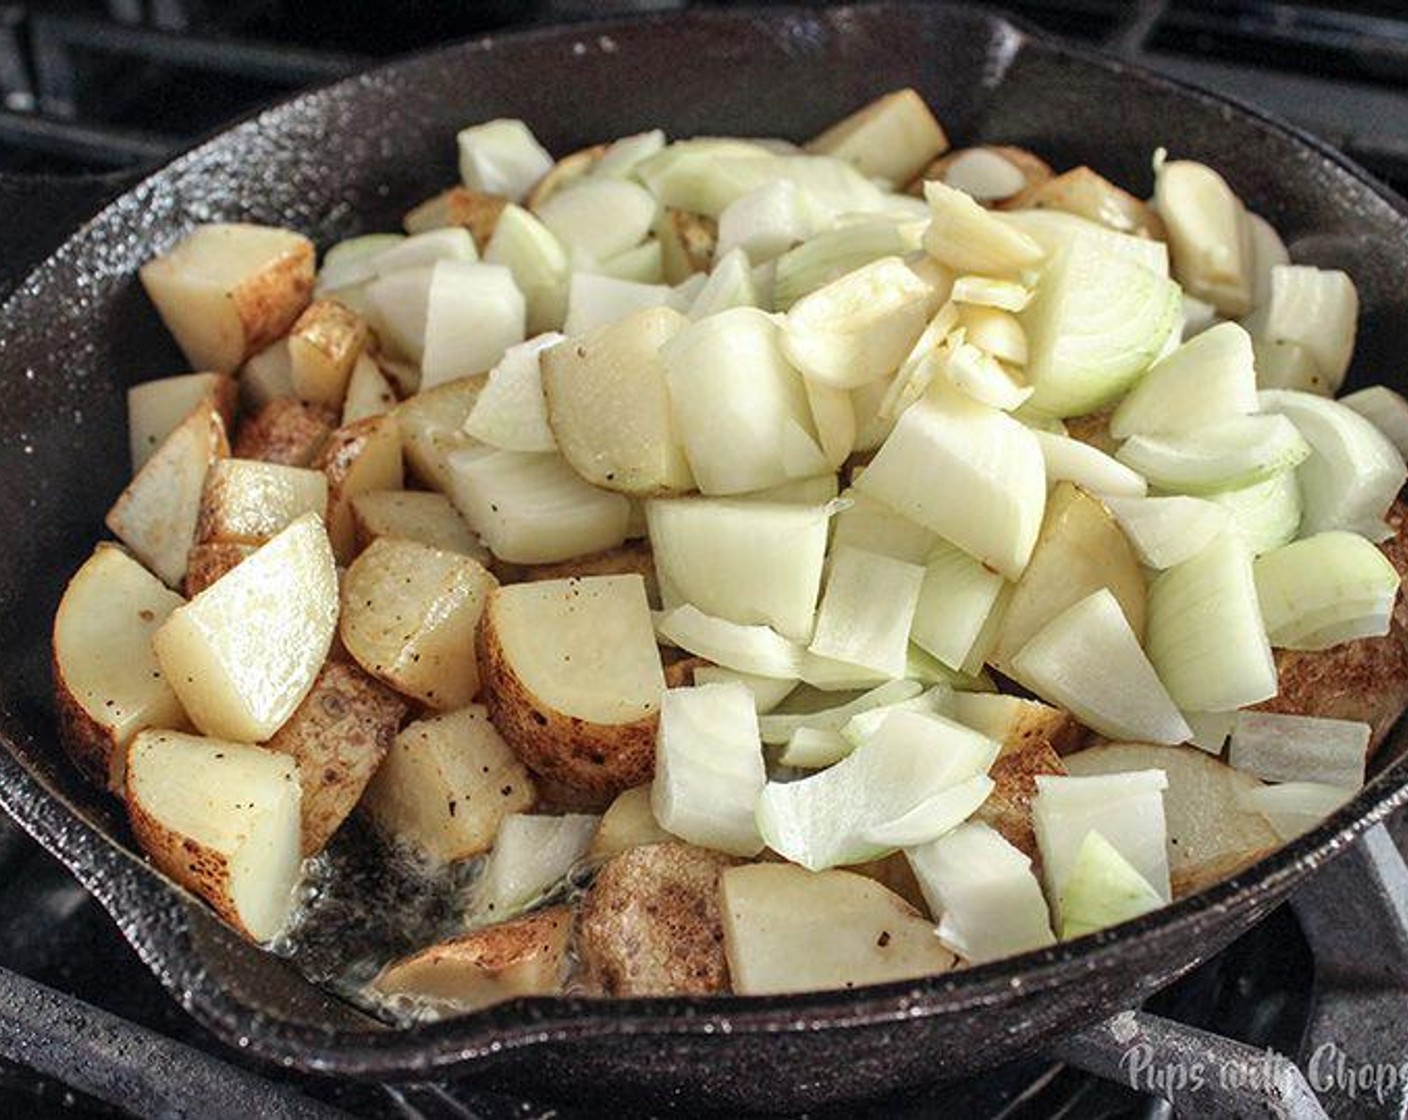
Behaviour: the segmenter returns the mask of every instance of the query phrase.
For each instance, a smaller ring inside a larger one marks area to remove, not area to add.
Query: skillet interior
[[[454,178],[452,133],[463,123],[498,115],[524,116],[554,152],[658,124],[681,136],[703,131],[807,135],[877,93],[909,83],[923,90],[954,137],[1027,143],[1059,164],[1087,161],[1141,192],[1150,188],[1149,155],[1157,145],[1211,162],[1287,235],[1297,259],[1347,268],[1358,281],[1365,311],[1356,377],[1392,381],[1408,344],[1408,229],[1400,204],[1336,156],[1221,101],[1045,41],[978,13],[917,4],[815,12],[712,13],[503,36],[426,55],[291,101],[207,143],[137,186],[77,233],[0,310],[0,522],[10,533],[0,557],[0,734],[0,802],[79,874],[181,1003],[223,1037],[289,1066],[355,1076],[412,1077],[434,1070],[597,1091],[761,1107],[804,1106],[972,1072],[1134,1002],[1216,951],[1278,903],[1295,882],[1408,796],[1408,765],[1395,760],[1359,798],[1324,827],[1229,883],[1124,928],[1023,959],[920,983],[779,999],[594,1003],[565,1000],[523,1001],[453,1021],[391,1033],[311,986],[284,963],[250,947],[131,855],[120,812],[90,791],[59,756],[48,701],[47,629],[64,582],[90,548],[103,513],[125,480],[124,388],[132,382],[183,371],[182,361],[139,290],[135,267],[201,220],[238,219],[295,225],[323,244],[358,231],[394,227],[403,209]],[[1401,736],[1386,751],[1401,758]]]

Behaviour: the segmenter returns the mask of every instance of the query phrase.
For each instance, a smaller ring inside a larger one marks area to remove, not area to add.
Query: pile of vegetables
[[[85,773],[126,802],[134,834],[155,865],[260,942],[289,927],[302,868],[356,809],[382,836],[440,865],[476,861],[460,934],[385,965],[374,987],[441,1013],[528,992],[771,992],[857,985],[1003,958],[1135,918],[1240,869],[1323,819],[1363,785],[1368,755],[1408,701],[1408,656],[1394,617],[1408,403],[1382,385],[1335,399],[1351,360],[1359,307],[1348,275],[1292,262],[1280,238],[1210,166],[1156,154],[1153,199],[1140,200],[1084,166],[1057,174],[1033,153],[999,146],[953,150],[923,99],[907,89],[877,100],[801,147],[784,141],[634,135],[553,161],[521,121],[495,120],[459,134],[461,183],[409,211],[404,233],[354,236],[322,254],[296,232],[236,224],[200,226],[142,268],[146,291],[196,372],[136,385],[129,396],[134,477],[106,519],[113,535],[74,576],[54,624],[55,679],[65,744]]]

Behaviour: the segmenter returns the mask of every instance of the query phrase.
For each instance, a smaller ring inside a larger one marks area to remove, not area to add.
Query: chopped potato
[[[639,574],[645,582],[648,601],[654,606],[660,602],[653,555],[649,542],[645,540],[633,540],[611,549],[556,563],[528,565],[496,564],[495,568],[505,583],[531,582],[606,575]]]
[[[295,759],[302,788],[301,813],[302,855],[308,856],[320,851],[353,809],[394,742],[407,706],[397,695],[353,665],[331,661],[322,668],[310,691],[288,721],[269,739],[267,746]]]
[[[883,179],[898,187],[907,183],[922,169],[949,148],[948,138],[921,95],[911,87],[886,94],[841,120],[807,143],[807,151],[836,157],[853,164],[867,177]]]
[[[675,838],[658,824],[651,806],[651,786],[641,785],[624,791],[615,798],[602,816],[586,857],[592,863],[609,860],[631,848],[671,841]]]
[[[394,537],[469,556],[487,566],[490,556],[448,499],[437,493],[424,491],[384,490],[356,494],[351,501],[356,548],[359,553],[379,537]]]
[[[140,277],[150,299],[194,368],[232,374],[246,359],[286,333],[310,299],[313,285],[315,254],[311,241],[294,231],[246,224],[211,224],[197,227],[172,249],[141,267]]]
[[[552,196],[577,179],[585,175],[607,150],[607,144],[597,144],[570,154],[557,161],[528,194],[525,204],[529,210],[535,211]]]
[[[89,779],[117,794],[123,791],[126,748],[135,734],[145,727],[184,727],[187,719],[178,698],[165,679],[150,645],[153,634],[183,600],[120,548],[101,544],[68,583],[55,618],[52,637],[54,685],[61,740],[72,758]]]
[[[129,389],[127,395],[129,434],[133,474],[137,473],[162,443],[202,401],[211,398],[228,432],[233,430],[238,391],[235,381],[227,375],[216,373],[193,373],[144,382]]]
[[[362,668],[400,692],[438,710],[452,710],[468,704],[479,691],[480,675],[474,652],[475,630],[488,595],[496,585],[495,578],[474,559],[402,539],[383,537],[373,542],[350,566],[343,581],[340,633],[347,650]]]
[[[336,423],[336,415],[324,406],[308,404],[289,397],[282,397],[271,401],[240,425],[232,454],[237,458],[258,460],[296,467],[307,467],[313,462],[331,435]]]
[[[398,736],[363,797],[362,806],[380,833],[403,841],[440,860],[452,862],[489,850],[502,820],[510,814],[527,811],[536,796],[532,778],[493,727],[483,707],[474,705],[409,724]]]
[[[475,191],[462,186],[455,186],[434,196],[415,207],[403,217],[403,226],[408,234],[418,234],[434,229],[458,226],[468,229],[480,254],[485,251],[496,227],[500,216],[510,200],[502,196]]]
[[[1069,712],[1040,701],[993,693],[973,693],[954,694],[951,714],[957,721],[975,729],[1001,744],[1002,755],[1017,753],[1044,742],[1059,755],[1071,752],[1082,746],[1088,733]]]
[[[609,996],[629,996],[710,993],[728,991],[728,963],[725,958],[719,904],[719,872],[735,863],[730,857],[682,843],[668,842],[632,848],[606,862],[581,902],[578,949],[590,984]]]
[[[293,324],[288,337],[292,384],[296,395],[306,401],[336,406],[343,402],[352,371],[368,340],[368,327],[362,317],[334,299],[319,299],[310,304]]]
[[[304,513],[316,513],[321,516],[327,505],[328,488],[325,476],[317,471],[252,460],[222,459],[212,464],[205,477],[196,532],[197,543],[224,542],[261,545]]]
[[[107,514],[106,525],[142,562],[172,587],[180,587],[185,573],[189,550],[194,540],[204,481],[208,470],[215,461],[230,454],[223,420],[213,398],[206,396],[166,438],[133,479]]]
[[[568,952],[573,930],[573,909],[568,906],[554,906],[496,925],[477,929],[421,950],[386,965],[372,983],[373,989],[384,996],[407,996],[451,1007],[460,1012],[481,1008],[515,997],[560,993],[567,973]]]
[[[873,880],[911,905],[921,914],[928,913],[928,906],[917,878],[910,863],[903,852],[899,851],[878,859],[862,864],[850,865],[846,870]]]
[[[664,282],[677,285],[696,273],[707,273],[712,267],[718,233],[717,221],[713,218],[670,207],[663,207],[654,229],[661,249]]]
[[[277,398],[294,396],[288,340],[285,335],[249,358],[238,372],[239,399],[244,409],[255,413]]]
[[[1162,241],[1165,235],[1162,222],[1146,203],[1118,187],[1087,166],[1080,166],[1055,177],[1029,187],[1017,196],[1008,200],[1008,207],[1015,209],[1052,209],[1078,215],[1120,232]]]
[[[398,402],[397,396],[389,380],[375,360],[364,352],[357,359],[349,379],[340,422],[344,427],[370,417],[383,415],[393,410]]]
[[[1004,751],[989,770],[989,776],[995,784],[993,790],[974,815],[974,819],[986,823],[1002,834],[1007,841],[1039,864],[1040,858],[1032,820],[1031,803],[1037,792],[1036,778],[1040,775],[1061,775],[1067,772],[1062,759],[1045,739],[1029,739],[1012,752]]]
[[[486,381],[486,375],[476,375],[441,384],[411,397],[399,405],[394,414],[398,418],[406,461],[416,478],[437,491],[446,492],[452,473],[448,460],[453,452],[475,446],[476,441],[463,432],[463,426]]]
[[[137,840],[157,868],[204,899],[233,926],[256,941],[267,942],[278,934],[293,911],[300,866],[299,825],[300,788],[294,760],[265,748],[175,732],[147,730],[137,735],[129,750],[126,773],[126,799],[132,828]]]
[[[188,554],[187,568],[182,589],[187,598],[193,598],[214,583],[255,552],[259,546],[236,542],[212,541],[193,545]]]
[[[325,473],[328,483],[328,498],[326,516],[329,537],[339,562],[349,563],[356,553],[356,535],[351,502],[358,494],[375,491],[399,490],[404,483],[401,436],[395,416],[389,414],[366,418],[333,432],[319,454],[315,465]]]

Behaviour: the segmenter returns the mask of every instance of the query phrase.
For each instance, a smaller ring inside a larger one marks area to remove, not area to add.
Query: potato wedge
[[[172,588],[180,586],[186,570],[189,549],[194,540],[204,480],[212,463],[230,454],[223,421],[212,397],[206,397],[198,404],[146,462],[109,511],[105,520],[107,527],[151,570]]]
[[[712,267],[718,232],[716,219],[671,207],[664,207],[656,223],[655,231],[661,250],[661,259],[664,281],[672,285],[679,284],[695,273],[707,273]]]
[[[1059,755],[1072,752],[1083,745],[1088,733],[1068,711],[1041,702],[997,693],[961,693],[954,693],[951,714],[954,719],[978,731],[1001,744],[1001,755],[1017,753],[1041,743],[1048,745]]]
[[[193,373],[145,382],[129,388],[127,395],[129,433],[133,474],[137,473],[159,446],[204,399],[211,398],[228,432],[233,430],[238,394],[236,382],[227,375],[216,373]]]
[[[585,175],[607,150],[608,144],[598,144],[569,154],[556,162],[531,190],[523,204],[534,213],[544,202],[573,181]]]
[[[379,537],[391,537],[412,541],[442,550],[472,557],[487,566],[490,560],[489,554],[449,501],[441,494],[425,491],[386,490],[366,492],[353,496],[351,504],[356,549],[359,553]]]
[[[238,384],[240,401],[245,411],[256,412],[277,398],[294,396],[290,358],[287,337],[277,340],[250,357],[238,371]]]
[[[365,353],[358,356],[349,379],[343,405],[341,420],[343,427],[364,419],[385,414],[393,410],[398,402],[396,393],[381,368],[371,356]]]
[[[348,651],[363,669],[398,691],[440,711],[453,710],[468,704],[480,690],[480,673],[474,653],[475,630],[490,592],[498,585],[492,575],[472,558],[397,538],[379,538],[351,564],[343,581],[340,635]]]
[[[657,823],[651,805],[651,786],[645,785],[623,791],[611,803],[602,816],[586,857],[591,863],[604,862],[632,848],[673,841],[674,837]]]
[[[630,494],[680,493],[695,486],[673,418],[659,349],[688,323],[684,316],[669,307],[645,309],[542,353],[540,360],[542,384],[547,403],[548,420],[563,455],[577,473],[593,485]]]
[[[631,540],[615,548],[556,563],[529,565],[515,565],[500,562],[495,566],[503,581],[508,583],[529,582],[608,575],[639,574],[645,582],[647,597],[652,605],[660,603],[653,556],[648,540]]]
[[[468,229],[480,254],[484,252],[497,225],[499,217],[510,200],[502,196],[475,191],[462,186],[455,186],[428,199],[405,214],[402,224],[408,234],[417,234],[434,229],[458,226]]]
[[[311,687],[329,651],[338,618],[338,587],[334,558],[322,523],[314,513],[301,516],[254,554],[191,601],[176,609],[154,635],[153,645],[162,670],[196,726],[206,734],[239,742],[263,742],[292,715]]]
[[[911,87],[886,94],[849,115],[805,144],[808,152],[840,158],[854,165],[868,178],[881,178],[898,188],[907,183],[929,163],[948,149],[949,142],[942,128],[921,95]]]
[[[394,742],[407,706],[396,694],[349,663],[328,662],[321,670],[308,694],[286,723],[266,742],[268,748],[290,756],[297,764],[301,788],[301,849],[304,857],[319,852],[354,808]]]
[[[405,459],[415,477],[430,488],[443,492],[447,491],[452,473],[449,462],[452,452],[476,446],[476,441],[463,432],[463,425],[487,379],[486,375],[475,375],[439,385],[411,397],[400,404],[395,412],[402,435]]]
[[[285,334],[310,300],[314,278],[315,250],[311,241],[292,231],[254,225],[221,223],[198,226],[174,247],[141,267],[139,276],[151,300],[193,368],[232,374],[247,358]]]
[[[1039,865],[1040,857],[1031,818],[1031,802],[1036,793],[1036,778],[1040,775],[1061,775],[1067,772],[1061,758],[1044,739],[1028,740],[1020,749],[1000,755],[988,772],[994,783],[993,791],[975,813],[973,819],[987,823],[1011,843]]]
[[[613,802],[613,796],[609,793],[579,789],[535,774],[537,796],[532,812],[538,815],[557,815],[576,814],[600,816]]]
[[[908,903],[922,915],[928,913],[928,908],[918,881],[910,864],[902,852],[895,852],[888,856],[862,864],[849,866],[846,870],[873,880]]]
[[[1260,813],[1240,807],[1237,792],[1257,788],[1262,783],[1190,745],[1169,747],[1144,744],[1103,744],[1068,756],[1064,761],[1070,774],[1080,776],[1158,769],[1165,772],[1169,784],[1163,795],[1173,897],[1178,898],[1200,890],[1231,875],[1280,847],[1281,841]]]
[[[137,735],[130,746],[126,771],[126,798],[132,829],[140,845],[159,870],[209,903],[227,921],[251,939],[265,943],[278,934],[293,910],[300,867],[299,830],[300,786],[292,758],[260,747],[168,731],[147,730]]]
[[[1161,220],[1144,202],[1109,181],[1087,166],[1079,166],[1038,184],[1030,185],[1017,196],[1007,200],[1004,209],[1052,209],[1081,216],[1115,231],[1156,240],[1164,240],[1166,234]]]
[[[923,198],[923,184],[927,181],[940,181],[969,193],[981,204],[989,207],[1004,208],[1024,191],[1051,178],[1054,172],[1044,160],[1024,148],[1002,145],[989,145],[978,148],[966,148],[947,152],[924,168],[907,186],[906,193]]]
[[[578,949],[589,984],[609,996],[700,994],[728,991],[728,965],[725,957],[719,899],[719,873],[736,862],[732,858],[676,841],[631,848],[604,864],[582,901],[578,921]]]
[[[308,513],[322,514],[327,507],[328,489],[326,477],[318,471],[253,460],[221,459],[212,464],[205,477],[196,530],[196,543],[226,542],[258,545],[266,542],[298,517]]]
[[[533,771],[579,789],[615,793],[646,782],[653,773],[656,728],[664,680],[642,578],[626,575],[517,584],[498,588],[490,596],[477,634],[477,652],[487,706],[498,730]]]
[[[216,541],[194,544],[188,553],[187,570],[183,582],[183,592],[187,599],[193,598],[226,574],[257,550],[258,545]]]
[[[328,440],[336,424],[336,414],[324,406],[307,404],[290,397],[275,398],[240,425],[232,454],[237,458],[257,460],[296,467],[308,467]]]
[[[534,781],[489,721],[484,707],[475,705],[412,723],[401,731],[363,796],[362,807],[379,833],[408,843],[436,859],[448,862],[488,851],[505,816],[528,810],[536,796]]]
[[[52,640],[53,674],[60,737],[69,755],[91,781],[119,795],[123,794],[126,748],[135,734],[145,727],[184,727],[188,723],[180,702],[163,675],[151,647],[151,636],[183,601],[121,548],[101,544],[68,583],[54,621]]]
[[[553,994],[562,991],[568,968],[568,950],[573,934],[574,912],[570,906],[554,906],[449,939],[386,965],[372,983],[372,988],[383,996],[411,997],[461,1012],[480,1008],[520,996]]]
[[[401,435],[394,414],[366,418],[334,431],[313,464],[324,473],[328,482],[328,499],[326,511],[328,534],[339,562],[345,564],[351,561],[356,552],[356,537],[351,502],[359,493],[401,489],[404,482]]]
[[[310,303],[294,323],[288,335],[291,378],[296,396],[305,401],[339,407],[343,402],[352,370],[368,339],[368,327],[362,317],[334,299],[319,299]]]
[[[957,958],[940,944],[932,923],[897,895],[871,879],[839,869],[815,873],[791,864],[761,863],[728,868],[720,875],[720,904],[723,914],[724,947],[735,994],[765,994],[853,987],[946,972],[955,966]]]

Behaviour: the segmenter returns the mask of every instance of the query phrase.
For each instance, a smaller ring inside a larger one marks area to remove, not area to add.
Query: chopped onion
[[[1209,494],[1203,499],[1223,508],[1230,515],[1232,525],[1255,556],[1295,539],[1301,522],[1302,506],[1300,490],[1295,471],[1289,469],[1251,486]]]
[[[1353,353],[1359,312],[1358,294],[1351,278],[1345,272],[1302,265],[1278,264],[1271,267],[1271,298],[1247,321],[1252,333],[1273,342],[1298,344],[1309,351],[1323,379],[1324,391],[1333,394],[1342,384]]]
[[[1116,440],[1135,435],[1153,435],[1190,431],[1221,420],[1258,411],[1256,372],[1251,338],[1239,324],[1228,322],[1214,326],[1181,345],[1154,365],[1123,400],[1110,419],[1109,432]]]
[[[900,710],[947,716],[954,693],[951,685],[940,683],[931,686],[918,696],[855,714],[842,727],[840,733],[845,742],[853,748],[871,739],[891,712]]]
[[[695,685],[739,683],[746,687],[753,699],[756,711],[761,715],[771,711],[794,691],[799,681],[761,677],[714,665],[701,665],[694,669],[693,678]]]
[[[651,230],[657,215],[657,202],[648,190],[636,183],[625,179],[600,178],[580,180],[553,194],[536,208],[538,217],[568,250],[581,253],[596,261],[605,261],[640,244]]]
[[[1257,599],[1250,552],[1237,535],[1222,535],[1196,556],[1161,573],[1149,588],[1145,649],[1165,687],[1181,710],[1224,711],[1255,704],[1277,695],[1277,673]]]
[[[1258,711],[1239,712],[1231,734],[1228,761],[1231,766],[1268,781],[1315,782],[1355,789],[1364,785],[1367,751],[1371,730],[1368,724],[1362,722]]]
[[[1046,497],[1045,469],[1041,449],[1032,431],[1006,414],[950,392],[937,399],[933,392],[902,413],[893,431],[857,483],[857,488],[952,542],[1009,579],[1018,579],[1032,552],[1041,523]],[[935,486],[933,479],[944,479],[943,485]]]
[[[823,505],[831,502],[838,497],[838,479],[835,473],[826,473],[807,478],[793,480],[761,490],[738,495],[742,500],[800,505]],[[844,510],[846,506],[838,504],[833,509]]]
[[[1408,476],[1408,470],[1394,446],[1367,419],[1338,402],[1310,394],[1284,390],[1265,390],[1259,394],[1264,410],[1283,414],[1293,421],[1314,452],[1298,469],[1297,476],[1303,502],[1302,531],[1305,535],[1342,527],[1377,540],[1388,536],[1382,521]]]
[[[1048,484],[1053,485],[1061,481],[1070,481],[1086,491],[1102,498],[1117,497],[1131,499],[1143,498],[1147,491],[1146,480],[1133,469],[1089,444],[1063,435],[1038,430],[1034,432],[1043,453]]]
[[[874,261],[891,256],[903,257],[919,247],[923,226],[923,222],[901,222],[876,217],[867,221],[822,232],[777,257],[773,293],[773,307],[779,311],[786,311],[801,298],[833,281]]]
[[[762,741],[769,744],[788,743],[796,731],[804,727],[839,732],[853,717],[866,712],[883,709],[918,697],[924,693],[923,685],[911,680],[890,680],[844,703],[805,712],[772,713],[762,717],[759,722]]]
[[[881,381],[869,384],[850,391],[857,422],[856,452],[870,452],[876,450],[888,436],[894,425],[894,416],[882,413],[881,409],[891,386],[890,382]]]
[[[1061,940],[1069,940],[1138,917],[1161,907],[1165,901],[1154,887],[1096,830],[1092,829],[1085,836],[1059,902]]]
[[[923,564],[938,540],[932,531],[904,517],[874,497],[852,488],[844,492],[843,497],[849,504],[836,515],[834,526],[833,547],[853,546],[912,564]]]
[[[950,298],[956,303],[1020,313],[1028,304],[1032,296],[1031,289],[1017,282],[973,275],[963,275],[954,280]]]
[[[664,277],[663,251],[659,240],[651,239],[599,262],[583,263],[581,267],[583,271],[593,272],[614,278],[645,284],[663,283]],[[573,258],[581,258],[581,254],[574,250]]]
[[[978,964],[1045,947],[1054,942],[1048,908],[1028,857],[988,824],[969,821],[931,843],[909,849],[905,854],[932,915],[938,919],[938,937],[947,947],[971,963]]]
[[[1271,644],[1281,649],[1323,649],[1347,640],[1388,634],[1400,580],[1392,562],[1374,545],[1359,535],[1342,531],[1328,531],[1284,545],[1259,557],[1253,565],[1259,601]]]
[[[1150,484],[1165,491],[1199,494],[1246,487],[1298,466],[1311,456],[1311,447],[1298,428],[1283,415],[1233,416],[1202,427],[1172,434],[1131,436],[1117,452],[1118,460],[1144,475]]]
[[[890,673],[823,656],[807,650],[803,652],[800,675],[803,683],[822,691],[853,691],[869,689],[893,679]]]
[[[658,577],[683,601],[693,604],[705,613],[737,623],[767,625],[797,643],[810,640],[828,538],[829,516],[826,506],[799,506],[733,499],[652,499],[645,504],[649,535]]]
[[[1011,660],[1012,675],[1041,698],[1071,711],[1082,723],[1108,738],[1172,744],[1184,741],[1191,732],[1142,649],[1117,600],[1108,588],[1102,588],[1050,620]]]
[[[1142,265],[1165,279],[1169,276],[1168,250],[1164,242],[1120,232],[1081,216],[1052,209],[1026,209],[1004,212],[1000,218],[1007,224],[1025,233],[1042,246],[1048,256],[1055,255],[1077,241],[1089,243],[1092,249],[1100,254],[1117,256]]]
[[[487,925],[504,920],[531,907],[556,889],[583,858],[599,823],[599,817],[582,814],[545,815],[511,814],[503,818],[487,859],[471,891],[467,919],[469,926]]]
[[[810,777],[789,783],[769,782],[758,803],[758,821],[765,841],[776,853],[811,870],[861,862],[881,856],[894,845],[870,842],[863,837],[868,830],[899,820],[936,794],[987,772],[998,752],[998,745],[973,731],[939,717],[904,711],[892,713],[873,738],[837,764]]]
[[[1182,297],[1183,325],[1180,335],[1180,341],[1185,342],[1209,329],[1221,321],[1216,308],[1210,304],[1184,293]]]
[[[578,336],[627,317],[638,310],[670,305],[673,290],[667,285],[641,283],[616,278],[593,272],[579,271],[572,274],[568,288],[566,317],[563,330],[567,335]]]
[[[662,205],[716,217],[732,202],[758,187],[779,177],[776,162],[767,148],[756,142],[725,138],[698,138],[673,143],[637,164],[633,173],[656,197]]]
[[[756,821],[756,803],[767,781],[753,697],[742,683],[667,689],[661,699],[651,803],[653,815],[663,829],[693,844],[738,856],[756,856],[764,846]]]
[[[965,340],[1007,365],[1026,366],[1029,354],[1027,339],[1019,319],[1012,313],[994,308],[968,304],[958,308],[959,321],[965,332]]]
[[[925,560],[924,577],[910,632],[910,640],[954,670],[960,670],[967,664],[1004,587],[1003,576],[989,570],[962,550],[943,541],[936,541]]]
[[[855,747],[836,730],[829,728],[802,726],[795,729],[786,741],[786,745],[778,757],[778,764],[801,770],[818,770],[831,766],[848,756]]]
[[[1402,456],[1408,459],[1408,401],[1400,394],[1384,385],[1374,385],[1339,398],[1339,403],[1352,409],[1369,421],[1392,443]]]
[[[861,839],[888,849],[920,846],[933,842],[963,823],[986,801],[995,787],[993,780],[983,773],[931,796],[900,817],[862,830]]]
[[[958,691],[991,693],[995,691],[995,685],[990,676],[979,663],[973,672],[952,670],[926,651],[911,642],[908,652],[906,667],[906,677],[930,685],[944,684]]]
[[[780,347],[780,330],[772,317],[754,308],[733,308],[689,325],[662,348],[670,394],[689,463],[700,489],[707,494],[732,494],[758,490],[786,482],[793,475],[784,461],[781,444],[790,422],[805,428],[811,424],[810,407],[801,376],[789,365]]]
[[[460,174],[464,185],[472,190],[506,197],[515,202],[520,202],[529,191],[552,167],[552,158],[520,119],[497,119],[464,129],[457,134]]]
[[[1238,715],[1237,711],[1217,712],[1197,712],[1185,711],[1183,715],[1191,730],[1188,743],[1214,755],[1220,755],[1230,735]]]
[[[1224,314],[1237,317],[1251,311],[1253,266],[1249,231],[1245,208],[1220,174],[1202,163],[1185,161],[1166,161],[1156,168],[1155,204],[1167,230],[1175,279],[1191,294],[1214,304]]]
[[[662,130],[654,129],[649,131],[623,137],[613,141],[596,161],[592,164],[587,173],[589,177],[607,178],[623,178],[632,174],[637,166],[663,149],[667,138]]]
[[[802,676],[802,648],[765,626],[739,624],[707,615],[689,603],[665,612],[655,620],[657,633],[687,651],[729,669],[757,676],[795,681]]]
[[[1238,805],[1244,809],[1259,812],[1282,840],[1288,842],[1313,829],[1354,797],[1357,789],[1314,782],[1287,782],[1238,792]]]
[[[671,288],[671,294],[666,305],[683,314],[690,314],[695,303],[703,292],[708,283],[708,274],[697,272],[691,274]]]
[[[373,261],[384,251],[406,240],[405,235],[392,233],[372,233],[349,238],[334,244],[325,253],[315,280],[314,295],[319,296],[344,288],[364,283],[378,275]]]
[[[943,353],[939,349],[958,325],[958,312],[953,302],[945,302],[939,308],[912,346],[893,378],[888,380],[878,408],[879,416],[891,420],[924,394],[943,367]]]
[[[557,238],[533,215],[518,205],[509,204],[501,212],[484,253],[485,262],[508,267],[527,304],[526,326],[530,335],[560,329],[565,321],[568,295],[569,257]]]
[[[475,262],[479,259],[473,239],[467,229],[455,226],[431,230],[402,239],[371,258],[369,262],[376,276],[386,276],[402,270],[429,266],[441,261]]]
[[[733,307],[748,307],[759,306],[747,256],[738,248],[719,257],[707,279],[690,305],[689,314],[692,319],[699,319]]]
[[[1193,557],[1221,534],[1232,530],[1232,519],[1226,509],[1204,499],[1182,496],[1131,498],[1106,495],[1104,501],[1145,565],[1160,570],[1171,567]]]
[[[542,351],[562,341],[564,336],[555,332],[549,332],[509,348],[497,366],[492,369],[464,424],[464,432],[480,441],[505,450],[528,452],[551,452],[557,450],[556,440],[549,425],[540,374],[540,358]]]
[[[999,276],[1005,276],[1037,267],[1045,255],[1040,245],[1030,237],[981,207],[968,195],[941,182],[928,180],[924,185],[925,197],[930,207],[931,221],[924,235],[924,248],[939,262],[959,272]]]
[[[846,545],[831,554],[829,575],[816,618],[815,630],[808,650],[814,654],[897,678],[904,674],[909,633],[924,576],[924,568]]]
[[[727,206],[719,216],[715,254],[719,260],[735,250],[741,250],[753,264],[772,260],[820,231],[825,219],[820,207],[791,180],[780,179],[755,189]]]
[[[1012,411],[1022,406],[1033,394],[1033,389],[1021,378],[1005,368],[997,359],[963,340],[961,330],[949,338],[939,352],[939,359],[949,383],[960,392],[979,403],[1006,411]]]
[[[524,341],[526,329],[526,304],[508,269],[499,265],[459,261],[440,261],[431,267],[426,302],[421,369],[421,390],[496,366],[510,346]]]

